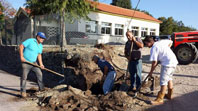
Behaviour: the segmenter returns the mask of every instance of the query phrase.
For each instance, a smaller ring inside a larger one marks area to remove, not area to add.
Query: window
[[[115,35],[122,36],[123,34],[123,28],[124,26],[120,24],[115,24]]]
[[[102,23],[101,30],[101,34],[111,34],[111,23],[103,22]]]
[[[86,21],[86,32],[89,33],[97,33],[97,21]]]
[[[141,30],[141,37],[146,37],[148,30],[148,28],[146,28],[142,27]]]
[[[178,34],[180,35],[176,35],[176,37],[184,37],[184,35]]]
[[[137,37],[139,32],[139,28],[140,27],[132,26],[132,31],[135,37]]]
[[[156,35],[156,29],[150,29],[150,35]]]

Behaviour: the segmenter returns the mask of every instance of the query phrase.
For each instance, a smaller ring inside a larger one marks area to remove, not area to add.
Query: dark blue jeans
[[[139,88],[141,84],[141,80],[142,66],[142,60],[141,59],[134,61],[130,61],[129,64],[129,70],[131,83],[131,87],[129,88],[133,89],[136,85],[136,89],[138,89]]]

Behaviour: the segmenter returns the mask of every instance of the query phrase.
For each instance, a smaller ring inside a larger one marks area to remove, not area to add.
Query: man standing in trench
[[[131,91],[136,92],[136,90],[141,86],[141,82],[142,66],[142,60],[141,49],[142,47],[143,49],[144,45],[141,39],[138,36],[137,38],[132,35],[134,34],[130,31],[128,31],[127,30],[126,35],[128,39],[128,40],[125,45],[125,51],[124,49],[125,56],[128,60],[129,64],[128,65],[130,75],[131,85],[129,90],[133,90]],[[133,44],[133,48],[130,55],[130,52],[131,48],[131,44]]]
[[[115,69],[113,67],[110,63],[105,60],[100,59],[98,56],[94,55],[92,59],[98,66],[101,70],[103,73],[102,81],[103,80],[105,80],[103,84],[103,90],[104,94],[105,94],[109,93],[112,89],[116,75]]]
[[[152,74],[159,62],[161,63],[161,67],[160,82],[161,89],[160,90],[158,93],[157,98],[153,101],[151,101],[151,104],[156,105],[163,104],[164,95],[165,96],[169,99],[172,99],[173,89],[173,84],[172,79],[173,73],[178,63],[177,59],[175,55],[171,49],[172,41],[170,40],[162,40],[155,42],[154,41],[152,37],[149,36],[144,39],[144,43],[150,48],[151,48],[150,55],[150,61],[152,61],[152,64],[151,69],[149,73],[149,76],[152,76]],[[165,95],[166,91],[167,87],[168,84],[168,94]]]
[[[43,47],[42,44],[43,42],[46,38],[45,34],[42,32],[38,32],[36,36],[36,38],[30,38],[24,41],[19,47],[19,51],[20,57],[22,64],[22,73],[20,87],[21,85],[21,96],[25,98],[27,96],[26,93],[26,82],[28,74],[31,70],[34,71],[37,77],[38,87],[39,85],[39,90],[43,90],[44,88],[42,77],[42,73],[40,68],[33,66],[25,62],[27,61],[32,63],[37,64],[36,60],[37,61],[38,59],[39,64],[43,69],[44,67],[42,60],[42,51]]]

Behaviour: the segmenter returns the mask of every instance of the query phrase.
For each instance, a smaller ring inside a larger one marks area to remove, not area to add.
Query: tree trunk
[[[7,23],[5,19],[5,45],[8,45],[8,41],[7,34]]]
[[[66,27],[65,29],[65,23],[64,16],[65,12],[63,10],[63,13],[61,17],[61,39],[62,37],[61,46],[61,51],[64,51],[67,44],[66,41],[65,31]]]
[[[2,46],[2,38],[1,29],[0,32],[0,46]]]

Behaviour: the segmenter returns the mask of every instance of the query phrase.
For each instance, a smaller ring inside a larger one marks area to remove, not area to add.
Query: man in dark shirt
[[[103,73],[103,77],[102,80],[106,79],[105,80],[103,84],[103,90],[104,94],[106,94],[111,91],[111,90],[113,86],[116,75],[115,69],[113,67],[110,63],[105,60],[100,59],[98,56],[94,55],[92,60],[95,62]]]
[[[142,66],[142,61],[141,48],[145,47],[144,46],[142,40],[138,37],[134,37],[132,32],[127,30],[126,35],[128,39],[128,40],[125,45],[125,51],[124,49],[125,56],[128,60],[129,62],[128,66],[130,75],[131,83],[130,91],[131,90],[135,91],[137,90],[134,90],[139,88],[141,84],[141,80]],[[130,55],[130,52],[131,48],[131,44],[133,44],[133,48]],[[135,84],[136,82],[136,86],[135,88]]]

